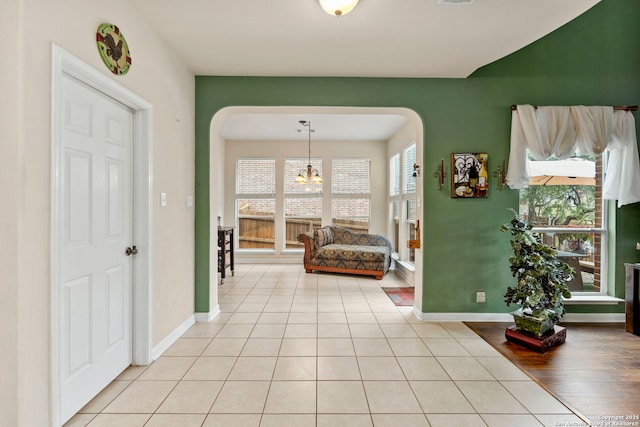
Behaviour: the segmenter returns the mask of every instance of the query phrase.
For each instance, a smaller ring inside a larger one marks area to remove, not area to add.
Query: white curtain
[[[527,166],[527,149],[536,160],[543,160],[553,157],[560,159],[571,157],[572,153],[601,155],[605,150],[609,152],[608,163],[605,167],[606,174],[603,184],[603,194],[606,199],[617,200],[619,206],[640,201],[640,168],[634,118],[630,111],[614,111],[612,107],[598,106],[576,106],[566,107],[548,106],[535,108],[530,105],[519,105],[512,113],[511,146],[506,181],[510,188],[519,189],[527,187],[530,178]]]

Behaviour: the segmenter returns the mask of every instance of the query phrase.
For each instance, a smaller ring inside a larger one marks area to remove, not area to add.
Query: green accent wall
[[[448,181],[445,191],[437,191],[437,183],[432,174],[441,159],[445,159],[447,181],[450,177],[449,157],[452,152],[488,152],[491,175],[499,162],[508,157],[512,104],[563,105],[640,105],[640,3],[636,0],[604,0],[584,14],[538,41],[502,59],[483,67],[465,79],[229,77],[196,76],[196,279],[196,312],[209,312],[209,269],[217,266],[209,266],[209,126],[214,114],[226,106],[316,106],[405,107],[413,110],[422,118],[424,129],[423,178],[424,182],[423,267],[423,312],[445,312],[492,313],[509,311],[502,299],[505,288],[513,281],[508,268],[510,249],[507,235],[499,231],[500,225],[512,217],[509,209],[517,207],[518,193],[507,188],[498,192],[492,175],[489,197],[485,199],[450,199]],[[615,259],[610,260],[616,279],[610,286],[610,293],[624,298],[624,263],[640,261],[640,252],[635,250],[635,242],[640,240],[640,203],[616,209]],[[569,306],[568,312],[624,312],[623,305],[613,306]],[[473,297],[478,289],[487,293],[487,304],[476,304]]]

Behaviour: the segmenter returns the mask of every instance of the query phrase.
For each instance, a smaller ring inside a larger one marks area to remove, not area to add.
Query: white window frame
[[[399,258],[399,252],[401,245],[400,232],[400,227],[402,211],[401,203],[402,201],[401,193],[402,181],[402,165],[400,152],[394,152],[389,159],[389,232],[391,239],[394,254]],[[398,204],[397,212],[397,216],[393,214],[396,212],[395,205]]]
[[[235,180],[235,203],[234,210],[235,222],[237,233],[234,233],[235,247],[237,252],[248,252],[271,253],[276,253],[277,244],[277,236],[274,232],[274,244],[273,248],[240,248],[240,227],[239,200],[274,200],[274,209],[273,216],[262,216],[259,218],[269,218],[274,220],[274,229],[277,218],[277,214],[278,210],[276,196],[276,190],[277,162],[276,158],[270,157],[238,157],[236,160],[236,167],[234,176]],[[238,193],[239,162],[246,160],[257,160],[264,161],[269,160],[273,161],[274,167],[274,193]]]
[[[609,201],[601,197],[601,209],[602,219],[600,227],[533,227],[531,232],[543,234],[580,234],[582,233],[587,234],[591,233],[600,235],[601,239],[601,243],[598,249],[598,254],[600,261],[600,292],[582,291],[572,291],[572,295],[583,297],[604,297],[608,296],[608,267],[609,243],[611,230],[609,226],[608,212],[609,208]],[[604,182],[606,163],[606,151],[599,160],[602,164],[600,182]],[[582,274],[579,270],[576,274]],[[596,168],[596,174],[598,173]]]
[[[399,251],[400,261],[408,263],[413,266],[415,262],[410,260],[412,253],[415,258],[415,249],[409,249],[403,242],[412,238],[410,234],[410,228],[413,223],[415,228],[415,220],[408,220],[409,211],[408,207],[410,202],[414,202],[417,211],[417,195],[415,178],[412,178],[413,185],[410,186],[409,178],[413,172],[413,165],[416,161],[417,155],[417,146],[414,140],[412,142],[403,147],[401,151],[401,159],[400,163],[401,167],[401,209],[400,216],[401,222],[399,226],[401,238]],[[413,159],[409,160],[407,154],[413,150]]]
[[[286,191],[287,185],[287,180],[292,178],[286,175],[286,165],[288,161],[298,161],[304,165],[300,168],[306,168],[310,158],[297,158],[284,158],[282,165],[284,178],[283,183],[283,199],[282,216],[281,220],[283,225],[282,242],[283,252],[304,252],[304,248],[287,248],[286,223],[287,219],[304,219],[309,217],[301,216],[286,216],[286,203],[287,199],[321,199],[321,205],[320,221],[322,221],[325,208],[324,191],[324,183],[314,188],[319,188],[319,191],[315,191],[295,193]],[[311,163],[320,173],[320,177],[324,176],[324,158],[311,158]],[[316,184],[307,184],[312,188]]]

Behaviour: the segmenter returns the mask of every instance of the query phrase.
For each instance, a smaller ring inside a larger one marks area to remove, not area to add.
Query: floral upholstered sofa
[[[304,267],[307,273],[311,273],[313,270],[375,276],[379,281],[389,269],[391,262],[392,247],[388,239],[380,235],[364,233],[355,233],[345,228],[334,226],[326,226],[312,231],[300,234],[298,240],[303,243],[305,248],[304,259]]]

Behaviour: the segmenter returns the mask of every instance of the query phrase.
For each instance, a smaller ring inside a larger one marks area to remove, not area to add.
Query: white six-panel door
[[[109,97],[65,74],[58,107],[60,111],[60,162],[59,251],[60,339],[61,418],[63,422],[70,418],[132,362],[132,256],[125,255],[125,248],[132,245],[132,166],[133,114],[130,109]]]

